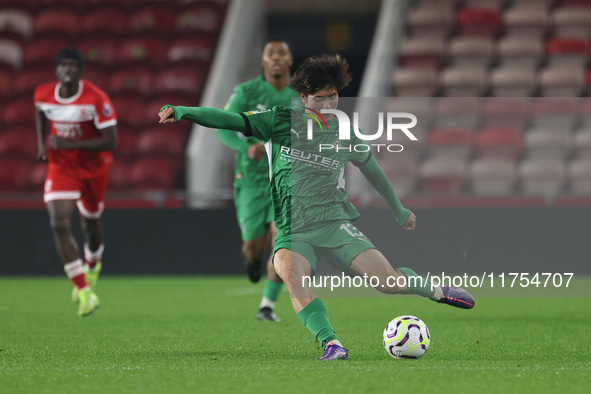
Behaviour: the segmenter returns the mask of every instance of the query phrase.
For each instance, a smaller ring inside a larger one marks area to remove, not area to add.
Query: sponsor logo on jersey
[[[82,136],[82,130],[79,123],[78,123],[53,122],[55,128],[57,136],[68,139],[74,139],[78,138]]]
[[[339,169],[340,165],[340,161],[335,159],[310,152],[285,146],[281,146],[280,153],[281,160],[285,160],[323,170],[328,171],[335,171]]]
[[[261,104],[260,103],[256,105],[256,108],[261,111],[267,110],[267,105]]]
[[[296,138],[299,139],[301,134],[304,131],[296,131],[296,130],[292,128],[290,131],[291,131],[291,133],[295,134]]]
[[[253,115],[263,113],[272,111],[269,109],[265,109],[263,110],[259,110],[244,112],[245,115]]]

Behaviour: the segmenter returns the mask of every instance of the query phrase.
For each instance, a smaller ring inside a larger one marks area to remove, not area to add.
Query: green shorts
[[[273,206],[270,191],[268,187],[252,188],[234,187],[234,200],[236,209],[236,213],[243,241],[249,241],[257,239],[265,233],[269,227],[269,225],[273,220]]]
[[[301,255],[309,261],[313,270],[315,270],[319,259],[334,267],[344,272],[348,271],[350,265],[354,258],[362,252],[366,250],[375,248],[372,242],[362,233],[348,220],[337,220],[322,223],[315,226],[304,232],[289,235],[280,233],[276,237],[273,253],[282,248],[288,249]]]

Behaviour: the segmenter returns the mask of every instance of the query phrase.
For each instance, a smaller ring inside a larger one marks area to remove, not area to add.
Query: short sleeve
[[[97,96],[95,104],[96,116],[94,120],[94,123],[97,129],[103,129],[117,124],[117,120],[116,115],[113,104],[109,98],[104,92],[100,92]]]
[[[271,139],[272,134],[277,117],[276,110],[277,106],[272,109],[268,110],[250,111],[242,113],[243,118],[245,119],[247,131],[246,131],[245,135],[251,135],[261,141],[266,142]]]

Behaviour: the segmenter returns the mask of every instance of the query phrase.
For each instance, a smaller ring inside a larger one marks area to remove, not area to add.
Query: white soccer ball
[[[422,320],[415,316],[409,315],[403,315],[397,317],[388,323],[383,333],[383,344],[386,351],[393,357],[397,359],[407,358],[418,359],[426,353],[430,344],[430,334],[426,325]]]

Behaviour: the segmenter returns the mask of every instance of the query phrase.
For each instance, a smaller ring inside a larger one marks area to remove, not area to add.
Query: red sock
[[[86,264],[89,268],[90,269],[94,269],[95,265],[96,267],[97,261],[91,261],[85,258],[85,262]]]
[[[78,289],[82,289],[88,286],[85,277],[82,266],[82,259],[78,259],[74,261],[64,265],[64,269],[68,277],[71,281]]]

